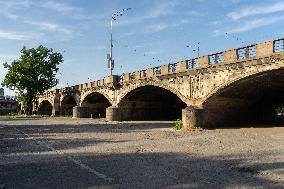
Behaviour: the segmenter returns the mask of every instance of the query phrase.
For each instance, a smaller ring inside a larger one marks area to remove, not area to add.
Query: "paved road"
[[[259,128],[225,129],[208,130],[199,132],[182,132],[174,131],[170,128],[171,124],[167,122],[145,123],[116,123],[110,124],[103,121],[105,120],[75,119],[64,118],[66,119],[20,119],[14,120],[4,119],[0,120],[0,188],[17,188],[21,189],[30,188],[151,188],[284,188],[284,127]]]

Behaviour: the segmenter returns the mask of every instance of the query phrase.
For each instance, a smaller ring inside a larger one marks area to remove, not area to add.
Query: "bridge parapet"
[[[276,53],[281,53],[284,49],[284,39],[276,39],[278,40],[273,40],[241,47],[220,52],[217,52],[213,54],[207,55],[202,56],[188,60],[184,60],[173,63],[166,64],[159,66],[124,74],[121,76],[119,76],[118,82],[122,85],[129,82],[143,79],[156,77],[174,74],[178,73],[182,73],[193,70],[196,70],[218,65],[230,64],[235,63],[247,61],[260,58],[272,56]]]
[[[202,56],[188,60],[183,60],[178,62],[166,64],[159,66],[155,67],[124,74],[120,76],[110,76],[91,82],[63,88],[59,90],[50,91],[38,96],[48,96],[57,93],[64,93],[73,91],[77,91],[86,90],[104,87],[118,87],[118,86],[128,82],[143,79],[174,74],[186,72],[190,70],[194,70],[209,67],[213,65],[219,65],[228,64],[247,61],[250,60],[267,57],[284,52],[284,39],[282,38],[280,39],[272,40],[237,48]]]

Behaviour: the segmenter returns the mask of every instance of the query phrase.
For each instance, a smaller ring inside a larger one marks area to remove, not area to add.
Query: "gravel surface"
[[[123,188],[219,188],[284,188],[284,127],[248,128],[233,128],[197,131],[193,132],[175,131],[171,128],[172,122],[136,122],[108,123],[103,120],[60,118],[46,118],[44,119],[0,119],[0,188],[17,188],[21,189],[30,188]]]

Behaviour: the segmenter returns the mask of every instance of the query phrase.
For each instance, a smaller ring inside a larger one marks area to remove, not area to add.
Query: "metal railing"
[[[172,64],[168,64],[168,72],[171,73],[178,71],[177,70],[178,64],[176,63],[170,63]]]
[[[273,50],[275,53],[282,52],[284,51],[284,39],[277,39],[279,40],[274,40],[273,49]]]
[[[215,64],[222,63],[224,61],[223,52],[219,52],[221,53],[217,53],[210,55],[209,56],[209,63],[210,65]]]
[[[140,73],[140,78],[145,78],[147,75],[147,71],[145,70],[141,70]]]
[[[99,80],[97,82],[97,86],[101,86],[104,85],[104,79]]]
[[[131,74],[130,72],[129,78],[130,76],[130,80],[134,80],[136,78],[136,74],[137,73],[133,72]]]
[[[199,63],[198,58],[193,59],[187,60],[186,65],[186,69],[190,69],[195,68],[197,67]]]
[[[156,75],[161,74],[161,66],[157,66],[159,67],[154,67],[153,70],[153,75]]]
[[[252,58],[256,57],[256,45],[251,45],[253,46],[249,46],[237,49],[237,58],[240,59]]]

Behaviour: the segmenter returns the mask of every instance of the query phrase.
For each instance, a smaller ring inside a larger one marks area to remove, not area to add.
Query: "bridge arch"
[[[77,100],[76,96],[72,95],[64,95],[62,98],[60,104],[61,102],[61,115],[64,115],[69,116],[73,115],[73,107],[77,106],[79,105],[79,101]]]
[[[112,105],[112,101],[108,98],[108,96],[100,92],[96,91],[91,91],[84,95],[81,101],[81,107],[84,108],[85,115],[81,116],[84,117],[90,117],[91,114],[93,118],[99,118],[106,117],[106,108],[110,107]]]
[[[173,88],[169,87],[169,85],[166,85],[160,82],[152,81],[147,81],[147,82],[131,85],[126,89],[122,90],[123,91],[120,95],[117,101],[117,104],[119,104],[122,99],[131,92],[138,88],[142,87],[151,86],[161,88],[174,94],[182,101],[186,103],[188,99],[177,90]]]
[[[184,99],[182,95],[176,91],[167,87],[151,83],[143,84],[133,86],[123,94],[120,96],[117,106],[121,112],[121,120],[175,120],[181,117],[182,109],[186,107],[186,103],[182,100]]]
[[[42,115],[47,115],[51,116],[52,115],[53,107],[54,109],[52,101],[48,99],[45,99],[43,100],[39,103],[38,108],[37,114]]]
[[[276,111],[278,106],[284,106],[284,68],[278,68],[276,69],[266,70],[250,72],[244,75],[240,75],[217,87],[208,94],[202,103],[203,111],[203,122],[206,127],[215,127],[236,125],[253,126],[269,123],[279,122]]]
[[[86,98],[87,97],[93,94],[96,94],[104,96],[104,98],[105,98],[112,104],[114,104],[113,100],[109,97],[110,96],[105,93],[105,92],[94,90],[90,90],[92,91],[89,91],[85,93],[81,96],[80,103],[81,106],[83,102]]]

